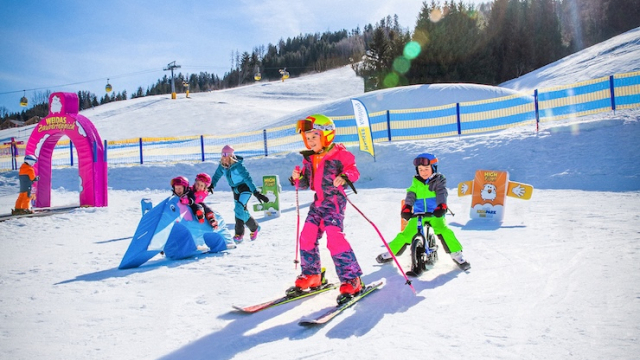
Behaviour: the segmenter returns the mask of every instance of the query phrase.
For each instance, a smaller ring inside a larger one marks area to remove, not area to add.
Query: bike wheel
[[[428,243],[427,241],[428,247],[429,249],[428,254],[425,255],[425,259],[426,265],[433,265],[437,262],[438,258],[438,252],[437,254],[438,246],[436,243],[436,235],[432,232],[434,231],[428,231],[432,229],[428,229],[427,231]],[[426,250],[425,253],[427,253]]]
[[[419,274],[426,270],[425,256],[425,237],[421,234],[416,234],[412,240],[411,249],[412,271],[417,274]]]

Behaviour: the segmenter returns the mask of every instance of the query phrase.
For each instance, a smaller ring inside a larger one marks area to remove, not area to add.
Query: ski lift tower
[[[171,97],[172,99],[176,99],[177,98],[175,88],[174,78],[174,74],[173,70],[181,67],[180,65],[176,65],[176,61],[172,61],[174,62],[169,63],[167,67],[168,68],[162,69],[165,71],[170,70],[171,72],[171,89],[172,93]]]

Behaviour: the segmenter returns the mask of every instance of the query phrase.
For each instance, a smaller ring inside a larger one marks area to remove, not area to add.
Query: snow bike
[[[432,266],[438,261],[438,253],[437,255],[438,246],[436,243],[436,236],[429,223],[423,224],[423,218],[428,217],[432,217],[434,213],[428,212],[419,212],[413,214],[413,217],[417,217],[417,232],[414,236],[411,243],[411,270],[406,274],[410,276],[418,276],[427,269],[427,266]]]

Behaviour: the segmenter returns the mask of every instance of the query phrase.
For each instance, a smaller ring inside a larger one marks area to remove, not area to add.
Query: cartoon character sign
[[[57,95],[53,96],[52,97],[50,105],[50,111],[52,114],[55,113],[60,113],[62,109],[62,103],[59,96]]]
[[[509,181],[509,177],[508,172],[503,171],[483,170],[477,170],[474,180],[462,182],[458,185],[458,196],[472,195],[472,200],[470,217],[473,219],[487,219],[499,221],[503,220],[506,196],[527,200],[531,198],[533,187],[530,185]]]
[[[484,184],[484,185],[481,192],[481,198],[486,201],[490,201],[490,202],[495,200],[497,196],[497,189],[495,185],[491,184]]]
[[[282,191],[278,175],[264,175],[263,178],[263,185],[260,190],[270,201],[266,203],[256,204],[253,205],[253,211],[264,211],[264,216],[270,216],[279,217],[280,215],[279,193]]]

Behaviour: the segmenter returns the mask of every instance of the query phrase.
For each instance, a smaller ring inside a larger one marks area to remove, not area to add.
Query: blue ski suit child
[[[255,240],[260,229],[259,225],[251,215],[247,209],[247,204],[253,194],[260,202],[269,202],[268,198],[257,190],[248,171],[243,164],[243,157],[234,154],[234,150],[231,146],[227,145],[222,150],[220,163],[211,179],[211,183],[208,188],[211,194],[220,179],[224,176],[232,190],[234,195],[235,234],[234,239],[237,243],[242,241],[244,234],[244,229],[245,225],[249,228],[251,240]]]

